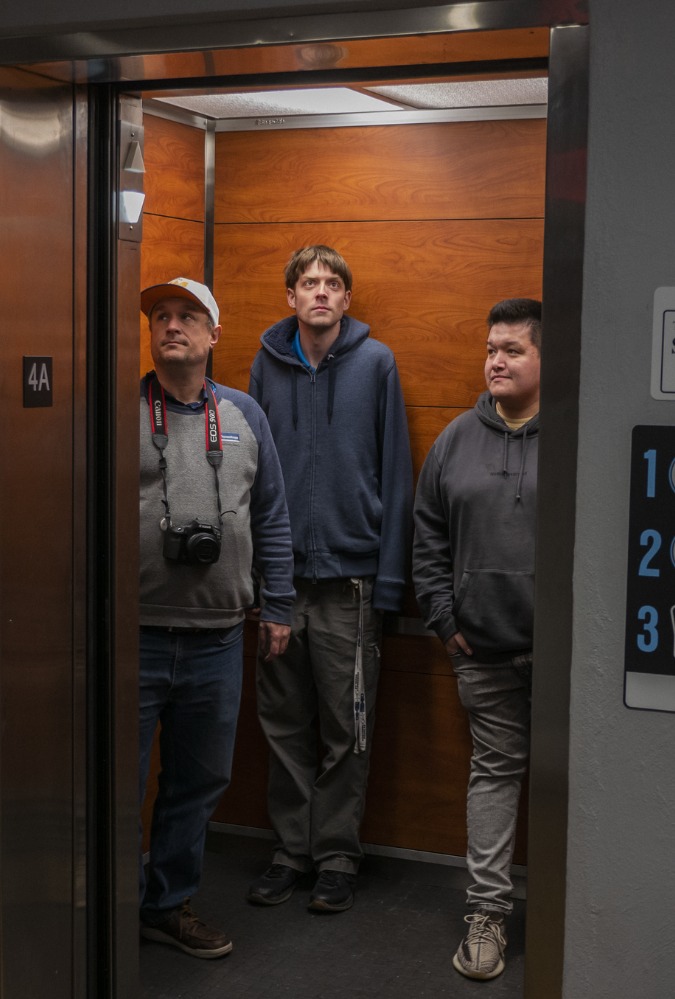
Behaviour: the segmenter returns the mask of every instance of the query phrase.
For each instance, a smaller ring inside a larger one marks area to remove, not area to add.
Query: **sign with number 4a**
[[[49,407],[53,406],[52,383],[52,357],[42,356],[23,356],[23,402],[24,408]]]

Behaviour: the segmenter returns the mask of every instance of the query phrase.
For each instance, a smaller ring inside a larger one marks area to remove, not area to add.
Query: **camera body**
[[[221,531],[212,525],[195,519],[184,525],[168,527],[164,535],[163,548],[163,555],[167,560],[183,564],[213,564],[219,560],[221,549]]]

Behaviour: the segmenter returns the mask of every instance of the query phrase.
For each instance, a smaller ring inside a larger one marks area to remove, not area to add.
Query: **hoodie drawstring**
[[[521,491],[524,474],[526,459],[528,437],[527,436],[527,430],[525,427],[521,439],[521,455],[520,466],[517,479],[515,499],[517,503],[521,501]],[[504,443],[503,454],[503,465],[502,474],[506,479],[508,476],[508,447],[510,436],[506,431],[503,438]]]
[[[327,355],[325,361],[328,368],[327,420],[329,425],[331,424],[334,407],[335,388],[336,380],[335,355],[331,353]],[[298,389],[297,380],[299,376],[300,368],[296,366],[292,366],[291,389],[291,402],[293,429],[297,430],[299,418],[298,399]]]
[[[502,466],[503,464],[502,473],[505,479],[508,477],[508,446],[509,436],[508,432],[504,432],[503,439],[503,457]]]
[[[527,448],[527,430],[524,429],[522,437],[521,456],[521,460],[516,489],[516,500],[518,503],[521,499],[521,489],[524,473],[525,463]]]

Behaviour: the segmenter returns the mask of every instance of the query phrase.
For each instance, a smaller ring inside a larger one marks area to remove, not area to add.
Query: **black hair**
[[[514,298],[503,300],[494,305],[488,314],[487,323],[489,330],[497,323],[512,325],[523,323],[529,326],[531,339],[536,348],[541,350],[542,322],[542,303],[538,300],[527,298]]]

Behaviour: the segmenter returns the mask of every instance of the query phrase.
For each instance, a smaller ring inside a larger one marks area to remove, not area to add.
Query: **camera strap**
[[[169,441],[166,400],[164,389],[153,371],[147,378],[147,388],[152,440],[159,453],[159,466],[162,477],[165,513],[167,525],[171,526],[171,521],[166,476],[167,463],[164,451]],[[223,515],[221,503],[218,472],[223,456],[218,405],[211,385],[205,380],[203,384],[205,395],[205,425],[206,457],[214,470],[219,523],[222,523]]]

